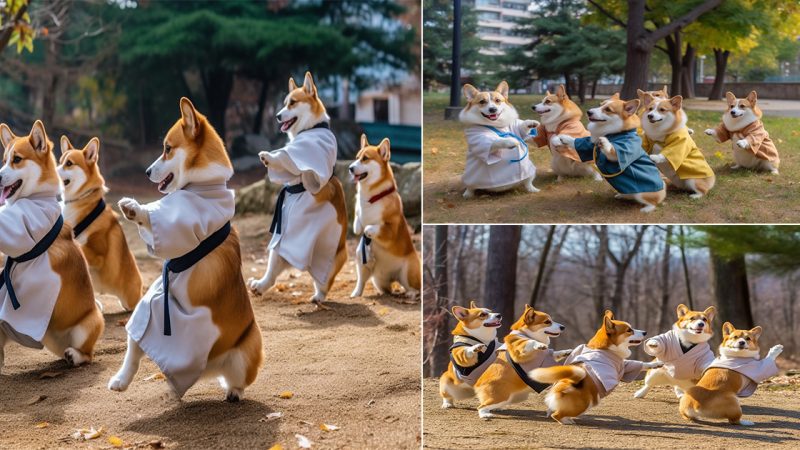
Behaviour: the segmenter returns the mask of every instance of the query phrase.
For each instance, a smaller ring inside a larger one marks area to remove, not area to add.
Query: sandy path
[[[101,297],[106,313],[106,329],[93,364],[72,370],[49,352],[26,349],[16,345],[6,347],[6,365],[0,378],[0,448],[111,447],[108,438],[117,435],[128,446],[146,446],[151,441],[159,441],[168,447],[201,448],[267,448],[279,442],[285,448],[297,448],[295,433],[302,434],[314,442],[313,448],[417,448],[420,442],[419,347],[420,304],[406,304],[392,297],[377,297],[371,285],[366,290],[367,298],[352,300],[348,297],[356,278],[352,261],[341,272],[331,296],[332,311],[315,312],[306,302],[314,290],[308,275],[283,274],[284,291],[251,298],[265,342],[266,362],[255,384],[245,392],[245,399],[237,404],[225,403],[223,391],[214,380],[203,380],[190,390],[180,404],[163,404],[159,397],[167,388],[163,381],[145,379],[159,371],[146,357],[134,382],[126,393],[108,392],[105,384],[120,366],[125,350],[125,330],[118,322],[126,317],[113,297]],[[263,273],[267,215],[235,220],[242,237],[245,278]],[[125,227],[148,284],[160,274],[160,262],[147,256],[134,230]],[[78,442],[69,437],[77,428],[104,427],[103,435],[94,441]],[[271,412],[283,412],[282,418],[267,422],[258,421]],[[323,432],[319,427],[323,422],[341,427],[339,431]],[[284,390],[295,393],[292,399],[277,398]],[[59,374],[54,378],[39,379],[46,371]],[[41,422],[49,423],[44,429],[34,427]],[[356,242],[349,242],[351,254]]]
[[[683,447],[697,449],[800,447],[800,412],[797,408],[800,392],[786,388],[759,388],[753,396],[742,401],[745,417],[757,423],[752,427],[736,427],[718,422],[688,423],[679,417],[676,397],[665,387],[654,388],[645,399],[633,399],[632,394],[642,383],[623,384],[588,414],[576,420],[577,425],[563,426],[544,416],[545,406],[540,395],[531,395],[527,401],[499,412],[498,417],[488,421],[479,419],[475,410],[478,401],[473,400],[459,403],[457,409],[442,410],[438,389],[438,379],[424,379],[424,448],[568,448],[659,449]]]

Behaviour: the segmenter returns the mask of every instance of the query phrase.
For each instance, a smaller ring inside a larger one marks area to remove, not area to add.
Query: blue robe
[[[655,164],[644,151],[642,147],[642,142],[635,129],[625,131],[604,136],[609,140],[616,150],[618,161],[610,161],[598,147],[596,154],[596,164],[601,173],[605,175],[612,175],[623,171],[619,175],[611,177],[604,177],[614,189],[623,194],[631,194],[651,192],[656,192],[664,189],[664,184],[659,171]],[[593,161],[595,157],[595,146],[590,137],[583,137],[574,140],[575,149],[583,162]]]

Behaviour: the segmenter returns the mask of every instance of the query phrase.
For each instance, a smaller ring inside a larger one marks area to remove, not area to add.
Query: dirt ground
[[[120,366],[127,345],[123,322],[130,315],[122,311],[114,297],[101,296],[107,324],[92,364],[72,369],[46,350],[33,350],[10,344],[6,349],[6,365],[0,378],[0,448],[111,448],[117,436],[125,447],[149,447],[218,448],[268,448],[279,443],[285,449],[298,448],[296,434],[307,437],[316,448],[418,448],[420,444],[420,303],[389,296],[378,296],[369,284],[362,299],[349,299],[356,277],[351,260],[340,274],[330,298],[331,311],[315,311],[307,302],[314,290],[309,276],[294,271],[283,274],[281,292],[271,291],[263,296],[251,298],[264,340],[266,359],[255,383],[246,390],[243,401],[233,404],[223,401],[224,393],[215,380],[202,380],[189,390],[181,403],[163,404],[159,397],[168,389],[165,382],[154,377],[159,369],[146,357],[130,389],[122,393],[110,392],[105,385]],[[241,234],[245,278],[262,275],[265,268],[265,246],[269,216],[250,216],[233,221]],[[148,256],[135,231],[126,224],[126,233],[148,284],[160,275],[160,261]],[[70,436],[79,428],[103,427],[101,437],[80,443]],[[321,424],[335,425],[339,430],[322,431]],[[282,412],[281,418],[267,420],[268,413]],[[294,395],[287,400],[278,396],[286,391]],[[347,242],[353,255],[356,241]]]
[[[757,423],[753,427],[733,426],[720,422],[688,423],[679,416],[677,399],[667,387],[653,388],[645,399],[634,399],[631,394],[642,385],[641,381],[621,385],[613,393],[585,415],[577,419],[575,425],[561,425],[546,416],[542,395],[532,394],[527,401],[497,412],[497,417],[487,421],[478,418],[475,399],[457,403],[457,408],[442,410],[438,389],[438,379],[424,379],[424,447],[433,449],[454,448],[501,448],[506,449],[529,448],[643,449],[686,448],[701,449],[766,448],[800,448],[800,411],[797,407],[800,397],[799,386],[760,387],[753,396],[742,400],[744,417]]]

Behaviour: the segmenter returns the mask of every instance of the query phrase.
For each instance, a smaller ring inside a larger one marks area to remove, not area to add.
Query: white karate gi
[[[503,149],[493,153],[491,149],[494,142],[503,138],[487,127],[476,125],[464,129],[468,146],[465,170],[461,180],[468,189],[488,189],[509,186],[527,179],[536,175],[536,169],[532,161],[528,157],[524,147],[521,143],[514,149]],[[511,132],[523,139],[529,138],[529,129],[523,125],[525,121],[517,119],[512,125],[496,129],[505,133]],[[521,158],[523,160],[516,162],[510,162]]]
[[[645,345],[645,351],[652,356],[656,357],[660,361],[664,362],[664,367],[669,375],[676,379],[685,380],[699,380],[703,372],[714,359],[714,355],[708,343],[706,342],[696,344],[684,354],[678,335],[673,329],[667,332],[647,339],[657,341],[660,345],[657,353]]]
[[[707,369],[716,368],[730,369],[744,376],[745,382],[740,390],[737,394],[738,397],[749,397],[754,393],[759,383],[778,374],[778,367],[773,359],[766,359],[761,360],[754,358],[746,358],[742,357],[730,358],[721,356],[717,358],[709,365]]]
[[[642,370],[644,362],[632,360],[626,360],[608,350],[602,349],[593,349],[581,344],[574,349],[564,362],[564,365],[583,363],[588,375],[594,382],[598,389],[599,396],[602,398],[608,395],[616,388],[620,381],[629,382],[634,381]]]

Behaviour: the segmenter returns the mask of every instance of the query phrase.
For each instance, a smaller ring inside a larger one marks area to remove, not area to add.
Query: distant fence
[[[729,91],[740,97],[743,97],[753,90],[757,91],[759,98],[772,99],[800,100],[800,83],[778,83],[756,82],[742,82],[740,83],[725,83],[723,87],[723,93]],[[605,85],[598,84],[596,93],[602,95],[610,95],[621,90],[622,85],[616,84],[611,85],[607,84]],[[707,97],[709,94],[713,85],[712,83],[697,83],[695,93],[697,97]],[[668,83],[651,83],[648,90],[656,90],[660,89],[665,85],[670,86]],[[672,89],[668,90],[672,95]]]

